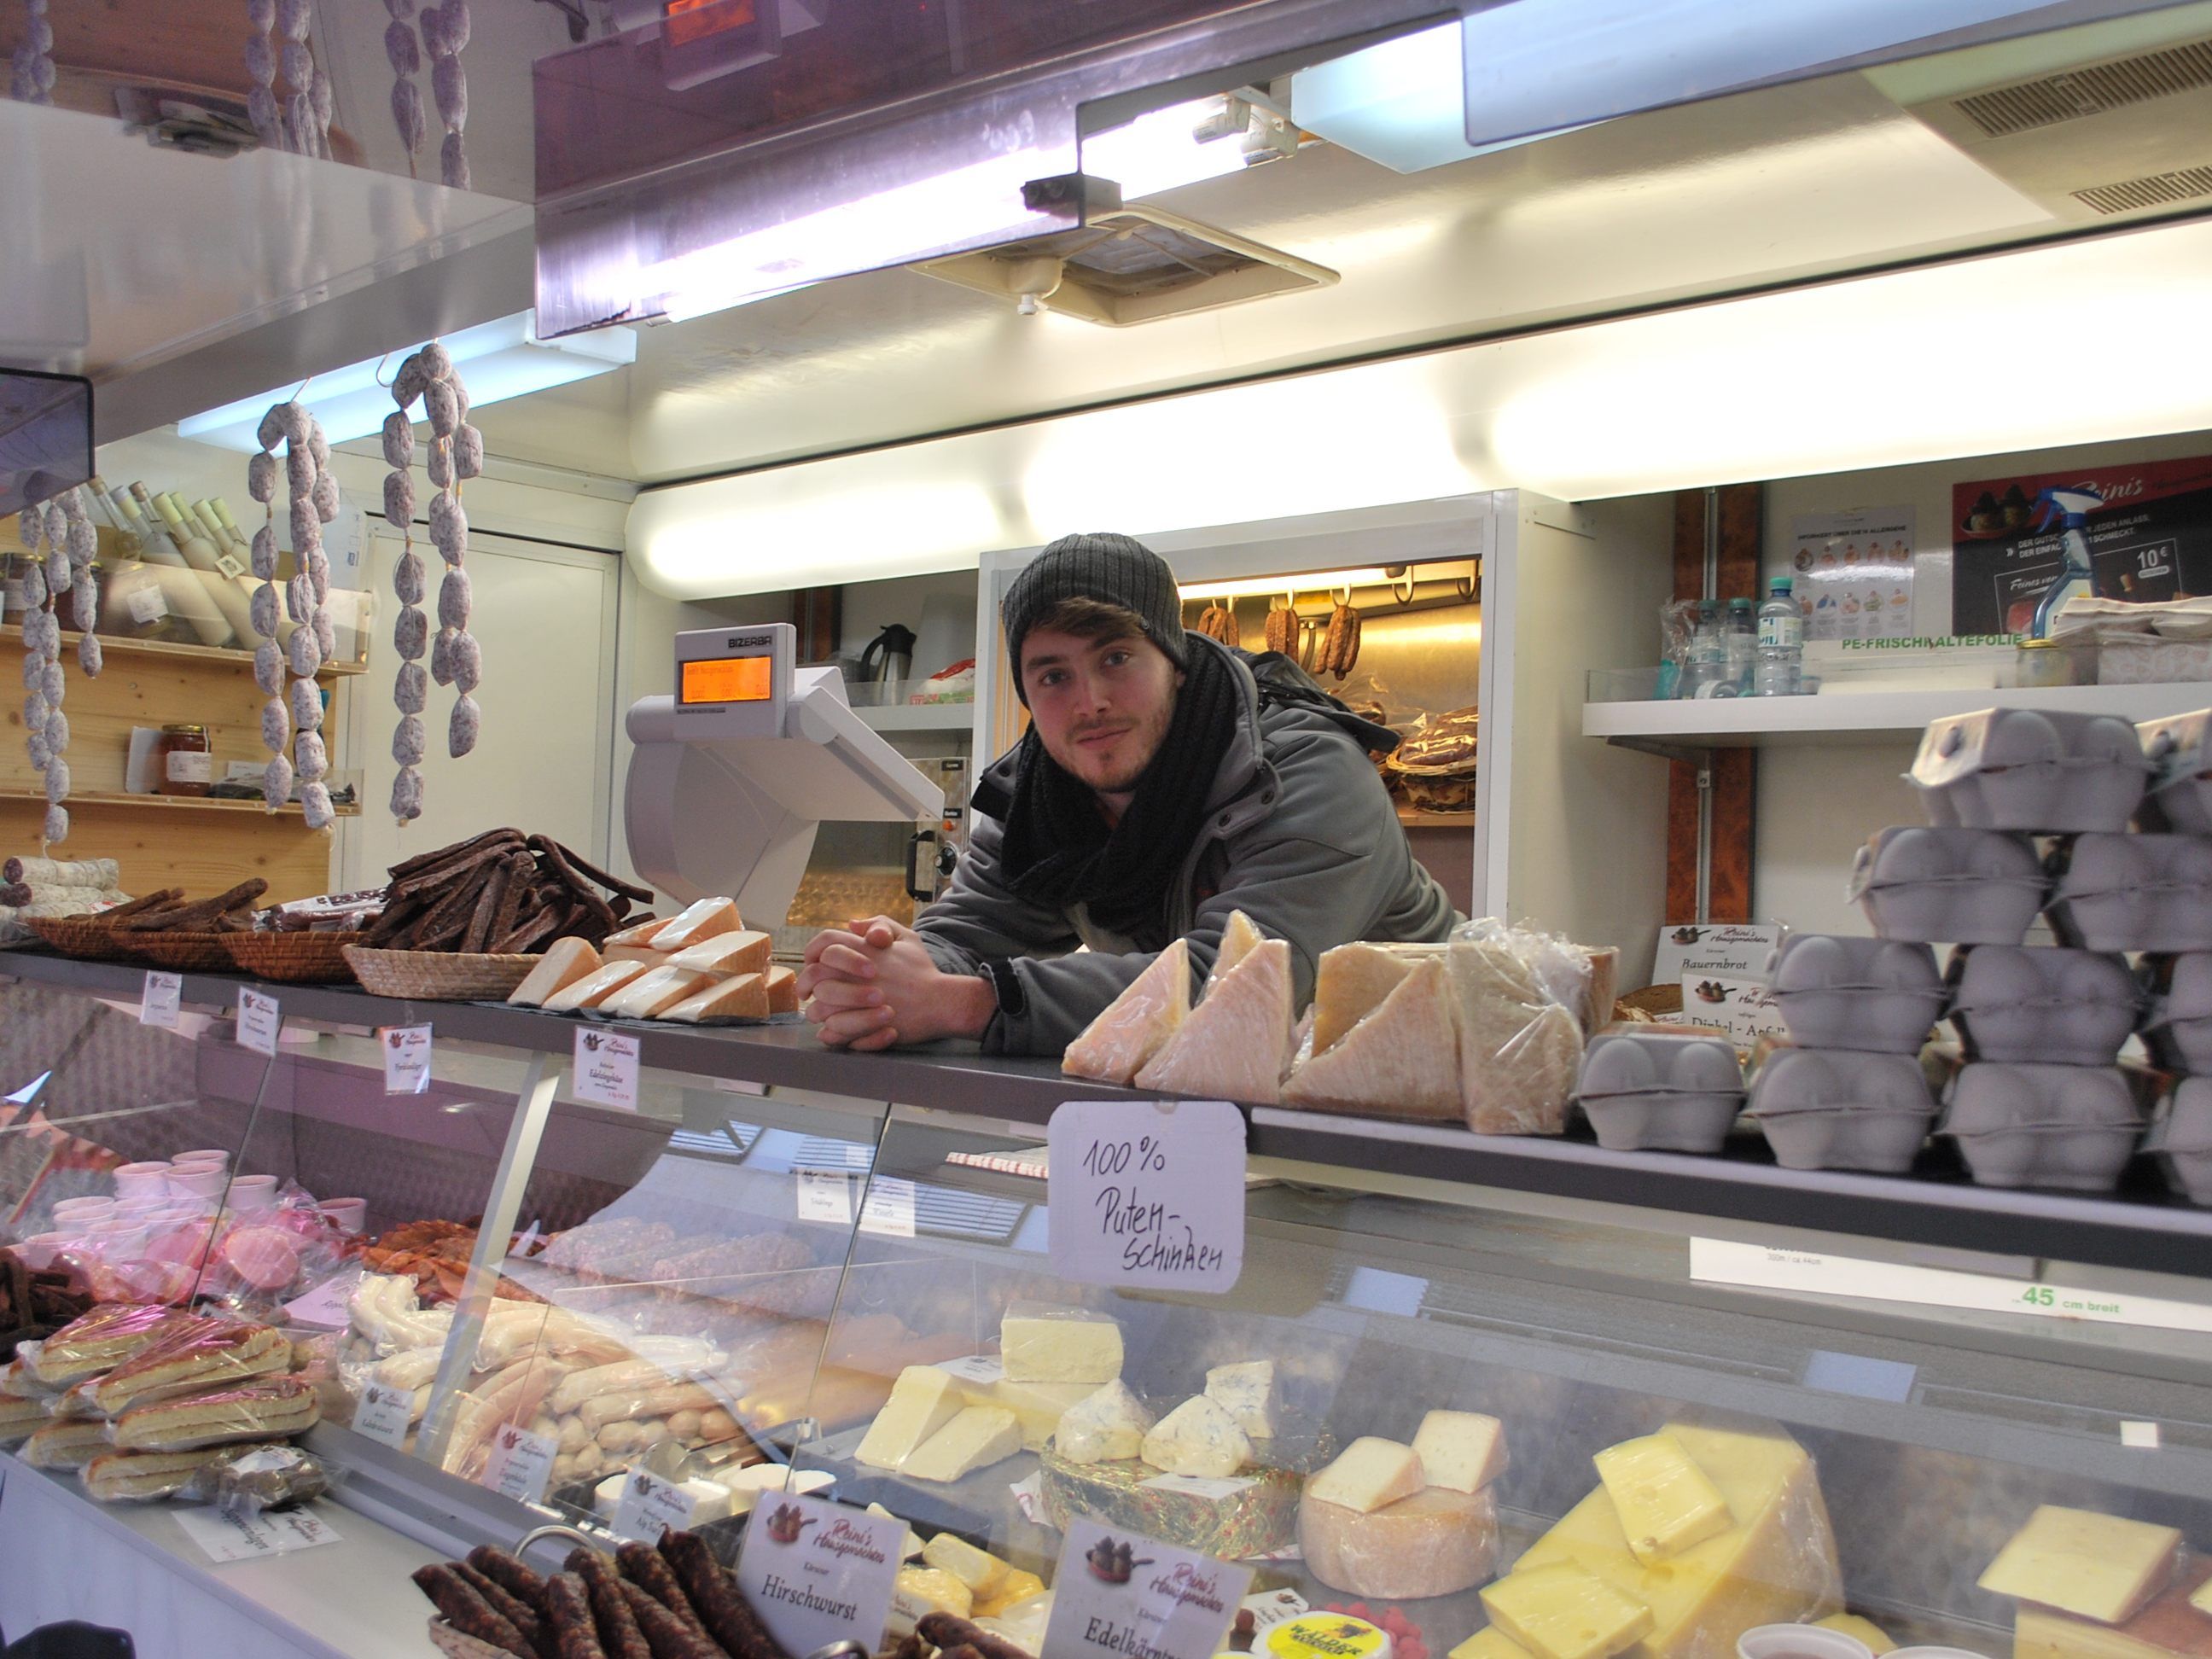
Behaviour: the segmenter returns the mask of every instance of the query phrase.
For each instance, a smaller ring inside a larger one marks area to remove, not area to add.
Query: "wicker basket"
[[[513,1659],[507,1650],[459,1631],[441,1617],[433,1617],[428,1622],[428,1634],[434,1646],[451,1659]]]
[[[70,917],[24,917],[23,921],[42,942],[64,956],[82,960],[125,962],[133,959],[131,952],[118,943],[110,923],[95,916]]]
[[[136,933],[120,932],[115,934],[116,941],[159,967],[177,972],[228,973],[234,965],[222,933],[210,932],[155,932]]]
[[[350,983],[356,976],[343,953],[345,946],[356,944],[366,936],[362,932],[256,932],[233,933],[222,936],[232,963],[242,973],[266,981],[298,984]]]
[[[504,1000],[542,959],[536,954],[478,954],[380,950],[349,944],[342,948],[343,955],[364,988],[379,996],[412,1000]]]

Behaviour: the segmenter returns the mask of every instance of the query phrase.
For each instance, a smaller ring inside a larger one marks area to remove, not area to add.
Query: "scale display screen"
[[[681,663],[678,702],[683,706],[768,702],[773,697],[773,655],[763,654],[686,660]]]

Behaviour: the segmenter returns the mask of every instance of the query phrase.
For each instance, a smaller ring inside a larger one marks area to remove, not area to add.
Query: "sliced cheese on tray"
[[[663,952],[678,952],[716,935],[739,930],[743,924],[734,900],[726,896],[709,896],[689,905],[652,936],[651,944]]]
[[[908,1478],[950,1484],[1022,1450],[1020,1428],[1012,1413],[997,1407],[966,1407],[902,1461],[899,1472]]]
[[[550,996],[604,965],[598,949],[584,938],[564,938],[555,940],[507,1000],[512,1005],[537,1006],[542,1005]]]
[[[966,1401],[957,1380],[951,1374],[933,1366],[916,1365],[903,1369],[893,1385],[890,1396],[874,1419],[854,1455],[858,1462],[877,1468],[896,1469],[906,1457],[966,1408]]]
[[[1088,1383],[1095,1388],[1120,1377],[1123,1359],[1122,1335],[1117,1321],[1085,1309],[1018,1301],[1009,1304],[1001,1322],[1001,1359],[1006,1378],[1016,1382]]]
[[[1604,1489],[1613,1500],[1632,1551],[1646,1565],[1666,1561],[1686,1548],[1727,1530],[1734,1524],[1725,1498],[1673,1436],[1662,1432],[1618,1443],[1595,1455],[1594,1462]]]
[[[1235,1363],[1212,1368],[1206,1373],[1206,1394],[1222,1406],[1250,1438],[1271,1438],[1279,1431],[1280,1406],[1274,1362],[1262,1360]]]
[[[770,1012],[764,975],[747,973],[724,979],[711,980],[686,1000],[668,1009],[661,1018],[690,1023],[730,1018],[766,1019]]]
[[[648,971],[644,963],[634,961],[612,961],[549,996],[542,1006],[550,1012],[565,1012],[596,1006],[614,992]]]
[[[2165,1589],[2175,1567],[2183,1537],[2177,1529],[2091,1511],[2046,1504],[2039,1507],[1978,1580],[1979,1587],[1994,1594],[2011,1596],[2107,1624],[2124,1624]]]
[[[1376,1437],[1361,1437],[1353,1440],[1329,1465],[1315,1474],[1305,1485],[1305,1496],[1365,1514],[1413,1495],[1427,1484],[1420,1461],[1410,1446]]]
[[[1429,1484],[1468,1494],[1478,1492],[1504,1474],[1510,1463],[1504,1425],[1497,1417],[1481,1413],[1435,1409],[1425,1413],[1411,1444]]]
[[[1061,1066],[1064,1073],[1127,1085],[1182,1026],[1190,1009],[1188,950],[1180,937],[1158,955],[1151,964],[1067,1047]]]
[[[606,1014],[620,1018],[653,1018],[687,1000],[708,983],[707,976],[665,964],[647,969],[632,981],[617,988],[597,1006]]]
[[[1256,944],[1208,994],[1155,1057],[1136,1076],[1139,1088],[1261,1103],[1274,1103],[1280,1096],[1282,1068],[1293,1027],[1290,948],[1285,941],[1272,939]]]
[[[1607,1659],[1630,1648],[1655,1628],[1650,1607],[1622,1594],[1596,1575],[1569,1561],[1533,1567],[1525,1565],[1481,1591],[1481,1599],[1492,1623],[1539,1659]]]
[[[1488,1492],[1472,1494],[1432,1486],[1366,1514],[1307,1496],[1300,1503],[1298,1538],[1306,1568],[1324,1583],[1352,1595],[1402,1600],[1460,1593],[1488,1578],[1495,1570],[1498,1535],[1495,1500]]]
[[[1431,957],[1413,966],[1376,1009],[1325,1052],[1320,1047],[1317,1024],[1315,1054],[1293,1073],[1283,1091],[1284,1104],[1311,1109],[1386,1113],[1391,1116],[1458,1121],[1463,1111],[1460,1054],[1448,974],[1443,962]]]
[[[773,939],[767,933],[753,930],[734,929],[721,932],[679,951],[668,958],[672,966],[722,976],[763,973],[769,968]]]
[[[1160,1420],[1143,1437],[1139,1454],[1145,1462],[1168,1474],[1201,1478],[1224,1479],[1237,1475],[1252,1459],[1251,1442],[1237,1423],[1216,1401],[1202,1394],[1188,1400]]]
[[[1086,1464],[1139,1457],[1146,1435],[1154,1425],[1154,1419],[1127,1386],[1117,1379],[1100,1388],[1061,1415],[1054,1434],[1054,1447],[1059,1455],[1072,1463]]]
[[[1312,1049],[1316,1055],[1325,1053],[1377,1006],[1413,969],[1416,959],[1374,944],[1352,943],[1325,951],[1318,959],[1313,1009]]]

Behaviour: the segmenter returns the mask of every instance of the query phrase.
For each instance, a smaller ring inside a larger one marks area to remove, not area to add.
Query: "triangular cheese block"
[[[1190,1010],[1190,981],[1188,945],[1177,938],[1068,1046],[1063,1059],[1063,1073],[1127,1085],[1182,1026]]]
[[[542,1006],[547,998],[603,966],[598,950],[586,939],[571,937],[558,939],[547,947],[539,962],[507,1000],[516,1006]]]
[[[1293,1025],[1290,946],[1283,940],[1264,940],[1250,949],[1228,974],[1212,985],[1203,1000],[1135,1079],[1136,1087],[1272,1105],[1279,1098],[1282,1066],[1291,1042]]]
[[[1374,1010],[1332,1047],[1317,1052],[1291,1078],[1283,1092],[1285,1104],[1312,1109],[1376,1113],[1425,1119],[1459,1120],[1463,1113],[1449,979],[1443,961],[1432,957],[1413,963]]]
[[[1224,978],[1266,937],[1243,911],[1233,910],[1224,928],[1207,981],[1208,992]]]
[[[1414,967],[1416,959],[1374,945],[1353,942],[1323,951],[1317,963],[1311,1051],[1317,1055],[1327,1052],[1362,1019],[1376,1010]]]

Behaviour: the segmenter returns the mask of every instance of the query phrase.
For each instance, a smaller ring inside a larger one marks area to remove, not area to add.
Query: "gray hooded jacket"
[[[1242,693],[1241,721],[1209,794],[1209,819],[1182,864],[1169,925],[1188,942],[1196,990],[1212,965],[1231,911],[1242,908],[1265,934],[1289,941],[1299,1005],[1310,997],[1318,956],[1349,941],[1440,942],[1456,918],[1442,889],[1414,858],[1386,791],[1356,734],[1365,723],[1334,708],[1261,703],[1257,684],[1244,661],[1205,635],[1190,635],[1191,646],[1228,655]],[[1091,924],[1084,908],[1043,907],[1017,896],[1000,877],[1001,824],[978,811],[971,826],[969,847],[944,896],[919,913],[914,926],[943,971],[981,975],[994,960],[1011,963],[1012,987],[1001,978],[1000,1009],[983,1036],[987,1051],[1056,1056],[1155,959]],[[988,769],[984,780],[1011,795],[1016,757],[1012,750]]]

